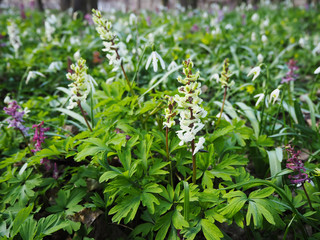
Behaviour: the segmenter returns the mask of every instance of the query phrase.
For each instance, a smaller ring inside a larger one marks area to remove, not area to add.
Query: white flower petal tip
[[[254,98],[258,98],[257,102],[256,102],[255,106],[258,106],[260,102],[264,99],[265,95],[262,93],[255,95]]]
[[[194,150],[193,155],[194,155],[200,150],[204,148],[203,143],[204,145],[205,139],[204,137],[200,137],[199,140],[198,144],[197,142],[196,145],[196,146]]]
[[[314,74],[319,74],[320,72],[320,65],[314,72]]]

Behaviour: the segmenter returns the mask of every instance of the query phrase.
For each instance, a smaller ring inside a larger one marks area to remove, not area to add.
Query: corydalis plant
[[[18,27],[14,22],[10,20],[8,23],[7,27],[9,38],[10,43],[14,49],[17,58],[19,47],[20,49],[21,43],[20,37],[19,35],[20,33]]]
[[[93,9],[92,12],[93,12],[92,19],[96,26],[96,29],[102,40],[104,40],[102,44],[106,47],[102,50],[108,53],[107,54],[106,56],[109,60],[109,64],[114,66],[115,70],[121,67],[121,69],[128,85],[130,89],[131,95],[133,96],[135,95],[132,88],[131,84],[124,69],[122,61],[118,51],[119,49],[115,42],[118,41],[117,35],[113,32],[112,31],[112,23],[106,19],[102,17],[102,15],[100,11]]]
[[[3,108],[4,112],[10,116],[6,121],[9,123],[9,128],[13,128],[20,131],[23,135],[24,137],[29,135],[28,132],[29,128],[24,126],[23,123],[24,122],[23,118],[26,112],[18,110],[21,109],[21,105],[20,107],[15,100],[13,100],[11,101],[7,96],[4,101],[8,106]]]
[[[201,118],[203,118],[208,114],[204,109],[200,107],[202,100],[199,96],[201,93],[201,84],[197,81],[200,76],[200,72],[198,71],[194,74],[192,73],[193,63],[189,58],[188,60],[183,62],[183,71],[185,78],[180,76],[176,79],[185,86],[183,86],[178,88],[178,91],[184,96],[175,95],[174,99],[178,106],[177,110],[179,115],[180,126],[181,130],[177,131],[177,135],[181,141],[179,144],[180,146],[186,143],[191,142],[192,153],[193,167],[193,183],[197,182],[196,181],[196,167],[195,154],[201,149],[203,149],[203,145],[205,141],[204,137],[200,137],[198,142],[195,143],[196,134],[205,126],[201,122]]]
[[[90,84],[87,72],[86,59],[85,61],[82,57],[77,61],[77,65],[73,64],[69,67],[75,72],[73,73],[67,73],[66,76],[68,80],[72,81],[72,83],[68,85],[70,87],[71,93],[70,102],[68,107],[66,108],[71,109],[78,105],[89,129],[92,131],[91,127],[88,122],[86,118],[86,114],[83,109],[81,105],[81,101],[85,101],[90,91]]]

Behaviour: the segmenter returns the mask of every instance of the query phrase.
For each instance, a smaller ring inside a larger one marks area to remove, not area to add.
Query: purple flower
[[[148,26],[151,26],[151,18],[152,17],[148,16],[145,18]]]
[[[290,82],[291,81],[295,81],[299,75],[294,73],[295,71],[299,70],[299,67],[296,65],[297,63],[298,62],[293,59],[290,59],[289,62],[286,63],[289,69],[289,71],[287,72],[285,77],[283,78],[282,79],[281,84]]]
[[[221,10],[219,10],[218,13],[218,22],[219,22],[223,21],[224,17],[224,12]]]
[[[22,19],[26,19],[25,9],[24,8],[24,4],[22,3],[21,2],[19,6],[20,10],[20,15]]]
[[[197,24],[194,24],[191,29],[191,32],[195,32],[199,31],[199,28]]]
[[[91,14],[89,14],[87,13],[84,17],[85,20],[86,18],[86,22],[87,21],[89,25],[93,25],[93,23],[94,23],[92,19]]]
[[[294,148],[289,145],[286,148],[287,151],[290,156],[290,157],[287,161],[286,167],[289,169],[293,170],[293,174],[288,176],[288,177],[293,184],[301,184],[308,180],[309,182],[309,178],[307,173],[305,173],[306,169],[305,169],[303,161],[299,158],[301,151],[295,151]]]
[[[8,107],[4,107],[3,110],[4,110],[6,114],[10,115],[11,117],[6,120],[9,124],[8,128],[12,127],[15,129],[19,130],[24,134],[22,135],[27,136],[29,135],[28,132],[29,128],[24,126],[22,123],[23,121],[24,123],[23,117],[25,113],[24,111],[19,111],[17,110],[22,108],[17,104],[18,103],[14,100],[12,101],[7,103],[8,105]]]
[[[45,132],[49,130],[49,128],[42,128],[42,126],[44,123],[44,121],[43,120],[40,124],[36,124],[31,127],[34,128],[35,128],[35,133],[33,139],[33,140],[35,143],[35,149],[31,151],[36,152],[37,152],[41,150],[41,145],[46,137],[44,134]]]

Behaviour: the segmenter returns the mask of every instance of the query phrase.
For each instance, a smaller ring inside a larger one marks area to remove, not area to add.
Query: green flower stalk
[[[100,37],[103,41],[103,45],[106,47],[102,50],[108,53],[107,54],[106,56],[109,60],[109,64],[114,66],[114,70],[116,70],[120,67],[130,89],[131,95],[133,96],[135,95],[132,88],[131,84],[124,69],[122,61],[118,51],[119,49],[118,45],[116,43],[118,40],[116,33],[112,31],[112,23],[106,19],[102,17],[101,11],[93,9],[92,12],[93,12],[92,19],[96,26],[96,30],[100,36]]]
[[[231,73],[229,69],[229,60],[228,58],[224,60],[223,69],[221,73],[221,77],[219,79],[220,84],[221,82],[221,87],[224,88],[224,93],[222,105],[218,120],[216,124],[217,127],[220,122],[224,107],[226,99],[227,93],[228,88],[232,87],[234,85],[234,81],[229,82],[229,80],[232,74]]]
[[[177,113],[177,111],[175,108],[176,103],[171,96],[166,96],[169,100],[168,108],[165,109],[165,121],[162,123],[165,125],[166,129],[166,147],[167,161],[170,162],[170,180],[172,187],[173,185],[173,177],[172,162],[170,161],[169,146],[169,130],[174,124],[175,126],[175,121],[173,120]]]
[[[86,62],[87,61],[82,58],[81,58],[77,61],[77,65],[73,64],[69,67],[75,72],[66,74],[67,79],[73,82],[67,86],[71,87],[70,88],[72,94],[70,100],[69,106],[66,108],[71,109],[78,105],[89,129],[92,131],[92,129],[86,118],[86,114],[83,109],[81,105],[81,101],[85,101],[87,97],[90,92],[90,87],[91,89],[89,78],[87,72],[88,67],[86,66]]]
[[[175,95],[174,100],[178,106],[178,112],[180,116],[179,120],[181,130],[177,131],[177,135],[181,141],[179,144],[181,146],[185,143],[191,142],[192,153],[193,171],[193,183],[196,183],[196,162],[195,155],[199,150],[203,149],[203,145],[205,141],[204,137],[200,137],[198,142],[195,144],[196,134],[205,126],[201,122],[201,118],[203,118],[208,114],[204,109],[200,107],[202,100],[199,96],[201,93],[201,84],[197,81],[200,76],[200,72],[198,71],[194,74],[192,74],[193,62],[189,59],[183,62],[183,72],[185,76],[184,80],[180,75],[177,79],[180,83],[185,84],[177,90],[184,96]]]

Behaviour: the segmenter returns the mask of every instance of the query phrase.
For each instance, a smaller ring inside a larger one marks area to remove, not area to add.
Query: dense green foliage
[[[214,6],[206,11],[195,10],[191,12],[177,10],[139,13],[136,20],[133,15],[116,12],[103,14],[111,21],[121,43],[118,44],[126,79],[121,68],[115,71],[104,53],[102,41],[91,22],[78,15],[71,16],[66,13],[26,11],[26,19],[18,11],[2,10],[0,17],[0,89],[1,96],[0,175],[0,239],[40,239],[52,236],[56,239],[139,239],[272,239],[276,236],[289,239],[319,239],[320,225],[320,166],[320,127],[319,74],[313,74],[320,65],[320,13],[316,8],[307,9],[271,5],[252,10],[243,6],[231,11],[218,9]],[[202,107],[208,112],[203,122],[206,126],[197,134],[205,138],[204,149],[196,154],[196,182],[192,181],[193,170],[191,144],[179,145],[180,140],[175,132],[179,130],[179,121],[167,132],[163,124],[169,96],[179,95],[177,77],[182,75],[182,61],[191,58],[195,69],[200,71]],[[71,64],[76,62],[78,55],[85,59],[89,73],[98,83],[82,103],[82,108],[67,109],[71,92],[68,88],[69,81],[66,76]],[[28,127],[30,136],[24,136],[14,127],[8,127],[7,114],[2,109],[7,106],[3,101],[7,95],[29,111],[22,124]],[[287,160],[291,157],[285,149],[289,145],[302,152],[301,157],[310,180],[295,185],[288,177],[295,171],[287,167]],[[159,68],[157,72],[145,67],[148,57],[155,50],[166,62],[166,69]],[[49,127],[45,140],[38,151],[33,140],[36,128],[31,126],[43,122],[43,127]],[[226,58],[230,61],[228,78],[235,83],[225,86],[215,80],[221,72]],[[10,42],[7,26],[14,23],[17,27],[21,44],[16,50]],[[296,81],[280,83],[286,76],[291,58],[297,61]],[[261,66],[260,74],[253,82],[248,73],[255,66]],[[277,88],[281,91],[276,101],[270,94]],[[265,98],[256,106],[257,94],[264,94]],[[218,115],[223,105],[223,114],[220,120]],[[174,60],[178,65],[169,64]]]

